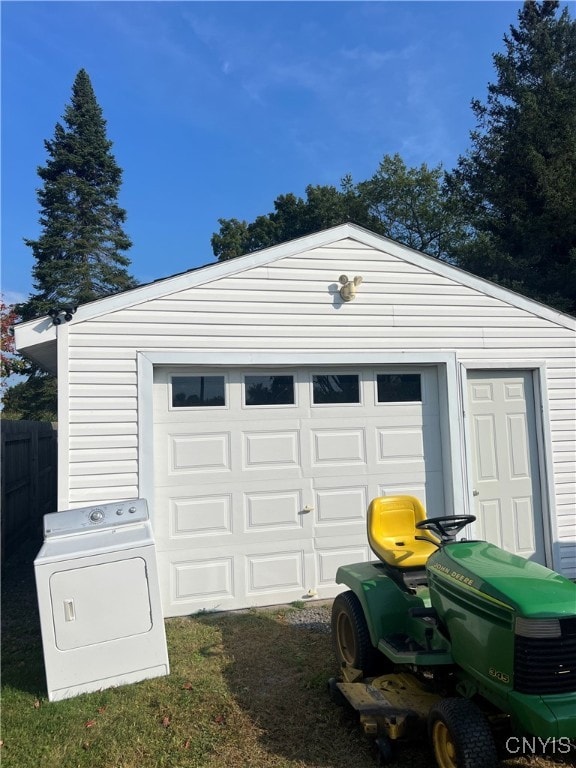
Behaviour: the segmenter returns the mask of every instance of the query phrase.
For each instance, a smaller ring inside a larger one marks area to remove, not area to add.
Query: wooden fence
[[[27,539],[37,538],[41,542],[43,514],[56,511],[57,497],[57,431],[49,422],[43,422],[3,420],[1,424],[1,552],[2,560]]]

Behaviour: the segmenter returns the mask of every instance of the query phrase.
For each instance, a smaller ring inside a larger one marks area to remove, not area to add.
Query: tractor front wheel
[[[345,665],[361,670],[364,676],[376,675],[381,670],[383,659],[382,654],[372,645],[366,620],[358,597],[351,590],[338,594],[333,603],[331,621],[332,636],[336,658],[339,666]]]
[[[467,699],[449,698],[441,701],[430,710],[428,721],[429,734],[438,768],[495,768],[498,763],[494,739],[488,722],[477,706]]]

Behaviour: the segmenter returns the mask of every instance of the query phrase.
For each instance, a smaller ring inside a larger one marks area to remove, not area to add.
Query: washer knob
[[[95,509],[90,513],[89,518],[92,522],[96,523],[101,521],[104,517],[104,512],[100,509]]]
[[[132,514],[136,513],[137,509],[135,506],[133,506],[128,509],[128,512]]]

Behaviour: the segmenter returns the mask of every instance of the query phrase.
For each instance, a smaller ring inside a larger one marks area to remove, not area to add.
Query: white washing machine
[[[89,692],[168,674],[169,666],[154,541],[146,500],[136,499],[52,513],[44,516],[44,543],[34,562],[49,701],[56,701]]]

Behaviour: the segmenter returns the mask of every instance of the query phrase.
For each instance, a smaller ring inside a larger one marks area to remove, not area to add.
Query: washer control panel
[[[124,525],[144,522],[150,520],[146,499],[133,499],[116,502],[96,505],[51,513],[44,516],[44,538],[86,533],[94,530],[114,528]]]

